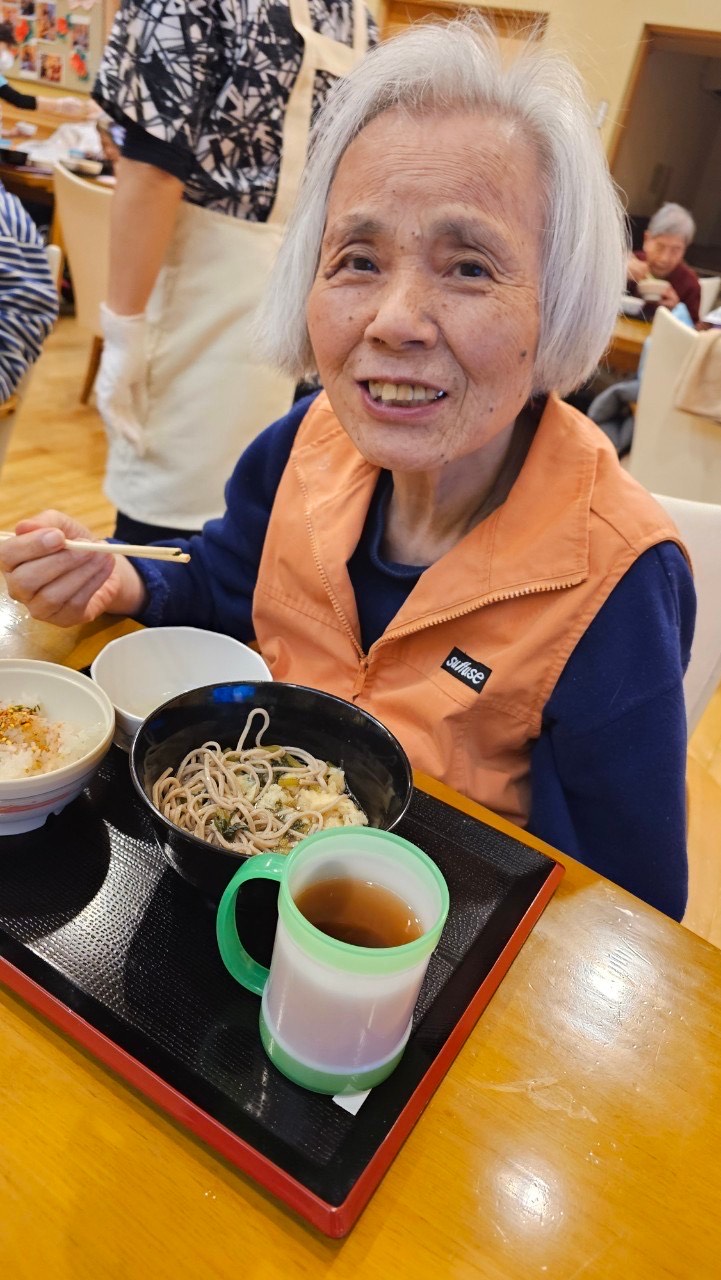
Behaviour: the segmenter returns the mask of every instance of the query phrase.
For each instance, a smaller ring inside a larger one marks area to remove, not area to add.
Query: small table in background
[[[608,366],[627,376],[634,374],[637,370],[644,343],[650,334],[652,326],[650,322],[620,314],[617,318],[611,342],[605,354],[604,361]]]
[[[50,226],[49,243],[62,246],[59,224],[54,211],[54,181],[52,172],[40,171],[30,166],[19,166],[0,164],[0,181],[7,191],[24,201],[28,201],[48,207],[48,221]]]

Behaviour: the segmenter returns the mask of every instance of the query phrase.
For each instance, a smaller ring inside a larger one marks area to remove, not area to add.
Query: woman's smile
[[[385,404],[400,404],[410,407],[437,401],[446,396],[445,391],[433,388],[419,383],[405,382],[395,383],[387,380],[369,379],[360,384],[369,391],[369,393],[374,402],[381,402]]]
[[[361,405],[364,411],[377,422],[397,425],[401,423],[417,425],[438,420],[438,414],[441,406],[449,397],[445,390],[415,381],[393,381],[381,378],[358,381]]]

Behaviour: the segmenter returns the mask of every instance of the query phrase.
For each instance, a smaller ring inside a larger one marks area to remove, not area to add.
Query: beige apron
[[[262,224],[228,216],[182,202],[172,241],[148,307],[150,353],[145,457],[139,458],[125,440],[111,439],[105,489],[114,506],[132,518],[161,526],[195,529],[224,510],[223,488],[240,454],[262,429],[287,412],[293,401],[294,380],[257,361],[252,350],[252,324],[295,199],[307,151],[315,74],[323,70],[339,77],[348,73],[367,48],[367,19],[363,0],[353,0],[353,47],[330,40],[312,29],[307,0],[289,0],[291,22],[304,41],[303,61],[286,109],[276,197],[269,219]]]

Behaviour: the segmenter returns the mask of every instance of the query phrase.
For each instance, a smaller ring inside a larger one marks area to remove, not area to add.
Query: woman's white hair
[[[678,204],[667,202],[653,216],[648,225],[647,234],[651,236],[672,236],[682,238],[687,246],[692,242],[696,233],[696,226],[692,215],[683,207]]]
[[[418,25],[371,50],[348,76],[335,84],[316,120],[299,195],[260,310],[256,332],[265,357],[297,378],[315,368],[306,321],[306,304],[317,270],[331,183],[343,154],[362,129],[383,112],[398,107],[411,114],[463,112],[507,119],[519,123],[538,156],[545,207],[545,225],[540,284],[540,336],[534,372],[534,391],[566,394],[590,376],[608,344],[625,284],[628,241],[624,216],[583,91],[580,76],[568,59],[530,42],[506,63],[497,39],[486,21],[476,16],[469,20]]]

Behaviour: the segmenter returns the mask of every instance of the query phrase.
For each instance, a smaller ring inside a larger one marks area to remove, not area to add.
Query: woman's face
[[[671,274],[683,259],[686,247],[686,242],[682,237],[670,235],[658,235],[652,236],[645,232],[643,245],[648,265],[652,275],[658,278],[665,279]]]
[[[332,186],[318,272],[308,301],[308,325],[319,373],[337,416],[360,451],[375,465],[399,471],[426,471],[468,457],[511,426],[530,394],[539,328],[539,273],[543,216],[537,158],[514,123],[464,114],[408,119],[395,109],[378,117],[356,138],[343,157]]]

